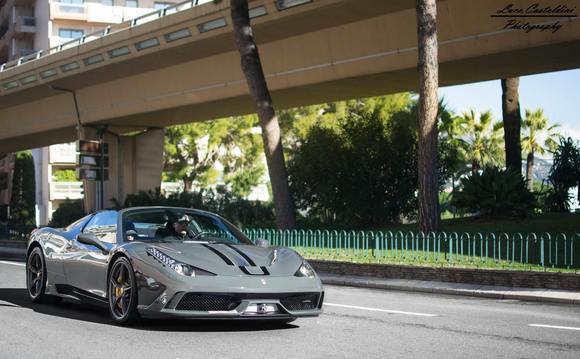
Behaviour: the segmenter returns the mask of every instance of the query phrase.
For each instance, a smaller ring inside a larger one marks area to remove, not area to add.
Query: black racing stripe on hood
[[[256,266],[255,262],[248,256],[243,252],[237,248],[230,244],[226,244],[226,246],[227,246],[235,251],[239,254],[247,261],[250,266]]]
[[[201,244],[205,247],[217,255],[229,265],[231,265],[233,266],[234,264],[227,256],[216,249],[212,247],[207,244]]]

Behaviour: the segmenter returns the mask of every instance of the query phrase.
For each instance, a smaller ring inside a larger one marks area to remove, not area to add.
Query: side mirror
[[[106,247],[104,243],[100,241],[96,235],[92,233],[82,233],[77,236],[77,241],[81,243],[94,246],[101,250],[104,254],[109,254],[109,249]]]
[[[262,239],[257,239],[255,243],[258,247],[263,247],[265,248],[270,246],[270,245],[269,241]]]

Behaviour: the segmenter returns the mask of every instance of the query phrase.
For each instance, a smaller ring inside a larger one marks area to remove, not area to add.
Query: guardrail
[[[526,268],[533,267],[575,269],[580,268],[580,233],[565,234],[535,233],[452,233],[441,232],[437,233],[376,231],[280,230],[270,229],[247,229],[243,231],[251,240],[262,239],[268,240],[272,245],[292,247],[308,258],[351,260],[380,263],[389,262],[421,264],[422,263],[515,268]]]
[[[0,65],[0,73],[18,66],[73,47],[95,40],[99,39],[106,36],[150,21],[161,17],[192,8],[207,2],[203,0],[187,0],[152,12],[118,24],[108,26],[103,30],[88,34],[71,41],[59,45],[46,50],[41,50]],[[84,12],[84,5],[68,4],[63,3],[58,5],[71,9],[72,13]]]

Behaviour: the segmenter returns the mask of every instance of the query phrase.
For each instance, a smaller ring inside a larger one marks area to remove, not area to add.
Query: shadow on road
[[[17,307],[31,309],[37,313],[70,319],[114,326],[115,324],[111,321],[107,310],[99,307],[75,303],[65,300],[58,304],[40,304],[32,303],[29,299],[25,288],[0,288],[0,300],[8,303],[0,303],[0,307]],[[158,319],[142,319],[135,325],[131,326],[132,329],[152,331],[199,332],[225,332],[248,331],[283,330],[298,328],[296,325],[280,323],[272,323],[264,321],[255,322],[228,320],[222,320],[212,321],[208,320]]]

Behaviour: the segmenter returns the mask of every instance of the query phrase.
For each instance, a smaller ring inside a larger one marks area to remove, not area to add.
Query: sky
[[[580,69],[547,73],[522,77],[520,79],[519,91],[521,112],[524,118],[524,109],[529,109],[543,108],[550,124],[557,123],[561,125],[560,133],[564,136],[580,140]],[[495,80],[463,85],[444,87],[439,88],[439,95],[444,97],[449,107],[457,114],[472,108],[480,111],[491,110],[495,120],[500,121],[502,116],[501,103],[501,85],[500,80]]]

